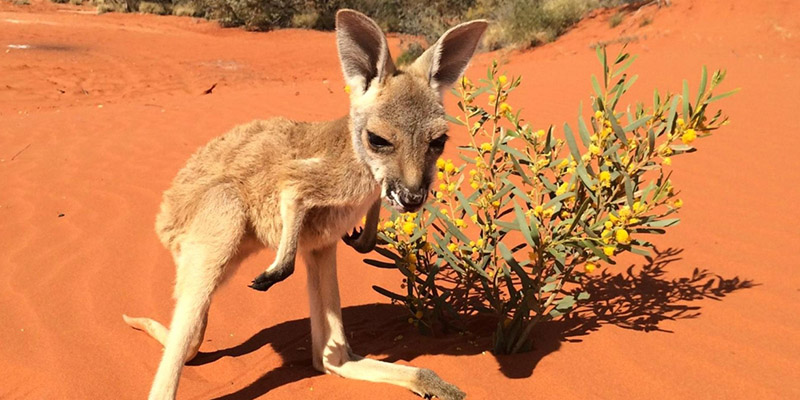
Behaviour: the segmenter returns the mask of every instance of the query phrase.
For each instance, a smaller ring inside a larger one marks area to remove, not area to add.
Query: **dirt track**
[[[161,192],[196,147],[241,122],[278,115],[307,120],[336,118],[348,111],[332,33],[290,30],[267,33],[249,33],[187,18],[81,13],[87,9],[43,3],[21,8],[0,2],[0,272],[0,398],[145,398],[160,355],[158,344],[122,323],[122,312],[169,321],[173,264],[152,230]],[[742,87],[741,92],[723,103],[733,122],[716,136],[699,142],[699,153],[674,158],[674,180],[685,203],[681,224],[656,242],[662,248],[679,250],[663,267],[664,274],[626,275],[624,264],[610,272],[623,274],[618,290],[604,293],[632,310],[613,318],[589,315],[575,323],[542,327],[534,353],[494,358],[487,350],[487,337],[474,344],[459,336],[436,339],[420,337],[406,324],[403,312],[369,289],[373,283],[392,288],[398,285],[396,273],[364,266],[356,253],[340,248],[339,262],[345,321],[355,352],[431,368],[469,393],[471,399],[545,397],[588,398],[800,398],[800,213],[797,209],[800,132],[800,5],[794,0],[759,2],[736,0],[721,2],[675,0],[673,7],[660,10],[650,7],[611,30],[607,13],[590,18],[555,43],[522,53],[480,55],[467,75],[479,76],[493,57],[506,61],[505,70],[526,80],[512,102],[536,125],[573,121],[580,100],[588,106],[589,75],[599,70],[590,43],[633,37],[629,49],[641,56],[633,71],[642,75],[628,99],[650,100],[653,88],[678,90],[684,77],[694,86],[702,64],[729,69],[725,88]],[[227,398],[412,399],[404,389],[319,375],[311,368],[304,269],[265,295],[245,287],[271,259],[270,252],[249,259],[216,295],[201,356],[183,374],[179,398]],[[712,291],[674,280],[691,276],[696,267],[728,279],[729,290]],[[734,280],[754,282],[755,287],[741,288]],[[643,16],[653,17],[651,25],[638,26]],[[623,328],[648,326],[655,332]]]

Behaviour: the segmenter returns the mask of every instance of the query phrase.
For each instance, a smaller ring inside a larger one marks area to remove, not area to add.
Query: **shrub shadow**
[[[514,379],[530,377],[537,364],[546,356],[558,350],[563,342],[579,342],[581,337],[608,325],[645,332],[672,332],[662,327],[662,322],[693,318],[700,316],[701,306],[694,302],[705,299],[720,300],[733,291],[754,287],[753,281],[737,278],[724,278],[707,270],[695,269],[690,276],[672,278],[668,276],[667,267],[679,259],[683,249],[658,250],[641,266],[631,265],[622,273],[613,274],[607,270],[589,278],[586,287],[591,297],[590,301],[573,311],[568,318],[539,324],[534,331],[534,349],[527,353],[495,356],[505,376]],[[471,355],[490,351],[494,322],[482,316],[471,317],[467,322],[468,333],[444,335],[440,337],[422,336],[406,321],[409,315],[404,306],[389,304],[370,304],[343,308],[343,318],[349,340],[354,352],[389,362],[401,360],[410,361],[424,354]],[[270,371],[244,388],[218,398],[229,400],[254,399],[282,385],[320,374],[311,367],[309,322],[308,318],[286,322],[264,329],[243,343],[234,347],[209,353],[200,353],[189,365],[200,365],[213,362],[223,357],[235,357],[253,352],[268,344],[283,358],[284,364],[280,367]]]

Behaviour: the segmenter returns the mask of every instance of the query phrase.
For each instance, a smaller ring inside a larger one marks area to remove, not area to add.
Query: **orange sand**
[[[682,250],[663,265],[627,275],[625,263],[608,270],[618,278],[602,278],[595,299],[606,298],[623,307],[610,315],[586,309],[572,322],[542,326],[533,353],[499,357],[489,354],[487,336],[423,338],[406,324],[404,312],[370,289],[373,284],[396,289],[399,275],[363,265],[359,255],[341,247],[339,258],[345,321],[355,352],[431,368],[475,398],[800,398],[800,212],[797,208],[800,135],[800,5],[795,1],[675,1],[671,8],[647,7],[612,30],[607,21],[614,11],[597,13],[556,42],[531,51],[479,55],[468,75],[481,76],[492,57],[502,59],[509,74],[524,74],[525,83],[512,102],[537,126],[574,120],[580,100],[588,107],[589,74],[599,71],[590,43],[635,37],[628,49],[642,56],[633,69],[642,75],[629,99],[650,100],[653,87],[678,91],[683,77],[696,86],[701,65],[729,68],[725,90],[740,86],[743,91],[723,103],[733,122],[714,137],[699,142],[699,153],[674,159],[674,179],[685,202],[680,225],[656,240],[660,248]],[[122,323],[121,313],[152,316],[166,323],[171,311],[172,262],[152,230],[162,190],[197,146],[241,122],[278,115],[308,120],[336,118],[348,111],[332,33],[289,30],[266,33],[249,33],[187,18],[91,13],[85,8],[36,2],[31,6],[0,5],[0,220],[0,398],[144,399],[161,353],[156,342]],[[206,340],[199,358],[184,370],[179,398],[412,399],[404,389],[320,375],[311,368],[304,269],[264,295],[245,286],[272,258],[266,251],[247,261],[214,298]],[[690,282],[694,268],[707,269],[712,275]],[[32,49],[9,49],[8,44],[32,44]],[[213,94],[201,93],[216,83]],[[653,23],[639,26],[645,16]]]

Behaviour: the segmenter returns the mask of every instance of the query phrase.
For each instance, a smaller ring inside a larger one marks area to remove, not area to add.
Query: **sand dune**
[[[682,78],[697,81],[701,65],[729,70],[726,88],[742,87],[741,92],[723,103],[733,122],[716,136],[699,142],[699,153],[674,159],[674,179],[685,202],[681,224],[657,242],[667,261],[627,276],[624,263],[608,272],[621,275],[613,287],[604,281],[596,293],[625,305],[627,313],[605,317],[583,309],[583,319],[541,327],[534,353],[496,357],[487,352],[489,337],[421,337],[405,323],[403,311],[369,289],[373,284],[396,287],[397,274],[364,266],[356,252],[340,248],[340,279],[346,324],[355,352],[432,368],[477,399],[512,397],[651,398],[800,398],[800,254],[800,212],[797,208],[800,135],[800,96],[800,4],[790,0],[768,2],[675,0],[670,8],[647,7],[612,30],[607,23],[612,11],[596,14],[554,43],[530,51],[481,54],[467,75],[480,76],[493,57],[503,59],[508,73],[525,75],[515,102],[536,125],[574,120],[580,100],[588,104],[589,74],[599,71],[590,44],[628,37],[630,50],[641,55],[634,71],[642,75],[628,99],[650,99],[652,88],[679,90]],[[36,2],[27,8],[0,2],[0,310],[0,398],[145,398],[161,353],[156,342],[122,323],[121,313],[152,316],[165,323],[170,319],[173,264],[152,230],[161,193],[197,146],[241,122],[278,115],[307,120],[332,119],[348,111],[332,33],[291,30],[254,34],[188,18],[80,13],[81,8]],[[402,389],[320,375],[311,368],[304,269],[266,294],[247,289],[248,281],[272,260],[267,250],[248,260],[216,295],[200,356],[183,372],[179,398],[410,399],[413,395]],[[683,281],[696,267],[712,274],[694,282]],[[725,284],[703,289],[711,277]],[[28,49],[8,48],[12,44],[32,46]],[[201,94],[215,83],[213,94]]]

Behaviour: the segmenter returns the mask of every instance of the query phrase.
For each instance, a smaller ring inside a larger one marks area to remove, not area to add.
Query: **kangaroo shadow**
[[[586,291],[591,295],[590,300],[577,308],[567,318],[538,324],[533,332],[534,348],[530,352],[512,355],[495,355],[501,371],[506,377],[514,379],[530,377],[538,363],[546,356],[560,349],[562,342],[579,342],[581,337],[600,329],[604,324],[645,332],[671,332],[661,326],[663,321],[672,321],[699,317],[701,308],[695,301],[707,299],[720,300],[733,291],[753,287],[753,281],[737,278],[724,278],[707,270],[695,269],[690,276],[670,278],[666,267],[678,260],[683,250],[670,248],[662,251],[656,250],[642,266],[632,265],[623,272],[614,274],[607,270],[586,279]],[[495,326],[492,320],[484,316],[469,317],[466,322],[467,332],[436,337],[420,335],[415,328],[407,323],[409,313],[403,306],[391,304],[370,304],[343,308],[342,313],[348,337],[354,352],[389,362],[401,360],[410,361],[424,354],[470,355],[488,352],[491,348],[491,336]],[[223,357],[236,357],[255,351],[268,344],[282,357],[284,364],[279,368],[269,371],[246,387],[218,398],[229,400],[254,399],[280,386],[319,374],[311,365],[310,350],[299,352],[298,345],[310,342],[310,324],[308,318],[286,322],[266,328],[237,346],[208,353],[201,353],[188,365],[200,365],[213,362]]]

